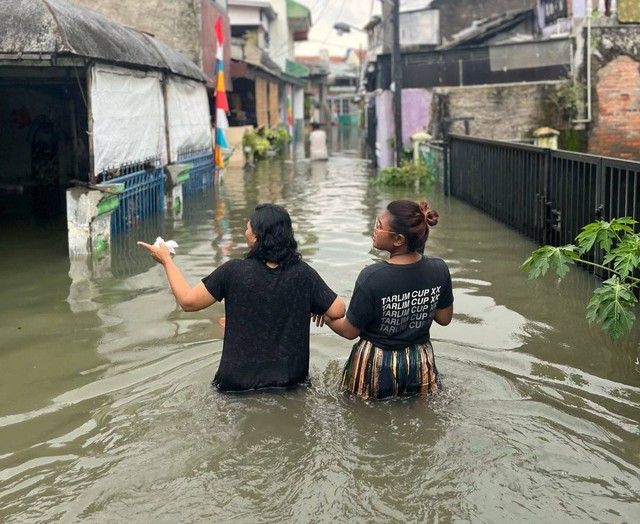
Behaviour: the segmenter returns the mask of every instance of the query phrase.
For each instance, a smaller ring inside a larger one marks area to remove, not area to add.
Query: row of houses
[[[159,3],[154,0],[125,1],[115,0],[0,0],[0,157],[0,214],[3,221],[33,216],[51,218],[66,214],[69,231],[69,249],[72,254],[87,254],[108,242],[114,208],[123,213],[118,227],[128,227],[143,215],[177,204],[178,210],[183,193],[174,190],[195,174],[213,180],[214,164],[212,128],[226,123],[216,122],[216,99],[227,91],[230,112],[224,111],[235,123],[269,126],[286,125],[292,133],[302,125],[307,69],[293,60],[294,42],[306,39],[312,22],[308,9],[292,0],[183,0]],[[156,192],[140,202],[140,186]]]
[[[535,129],[545,125],[559,130],[562,148],[635,159],[640,146],[639,49],[640,7],[634,2],[607,0],[429,0],[399,15],[399,86],[393,77],[393,2],[382,2],[382,16],[375,16],[361,29],[369,34],[368,50],[339,57],[295,57],[294,44],[307,39],[312,22],[310,10],[293,0],[141,0],[134,2],[123,0],[0,0],[0,107],[0,214],[66,214],[72,230],[87,231],[86,216],[95,226],[98,204],[91,199],[91,210],[69,212],[63,192],[73,185],[77,196],[124,176],[147,180],[150,176],[165,177],[175,186],[189,174],[213,173],[212,126],[230,123],[238,144],[245,126],[286,126],[292,135],[301,137],[304,119],[346,124],[363,123],[371,157],[380,168],[394,163],[392,142],[399,136],[406,147],[412,134],[426,130],[438,139],[455,132],[499,140],[529,141]],[[217,123],[215,109],[223,90],[228,101],[227,119]],[[393,93],[398,86],[403,110],[396,111]],[[69,242],[81,252],[94,241]],[[116,205],[103,195],[99,200],[104,210]],[[134,219],[130,208],[122,219],[123,228]],[[170,193],[167,202],[171,205],[181,194]],[[395,130],[397,113],[401,115],[401,129]]]
[[[399,10],[399,56],[402,128],[396,133],[393,63],[393,2],[382,2],[382,16],[373,18],[363,29],[369,33],[369,44],[358,93],[364,100],[367,140],[372,158],[381,168],[395,163],[392,143],[400,134],[404,146],[411,146],[411,134],[427,131],[435,138],[444,138],[449,133],[468,134],[482,138],[528,142],[537,128],[548,126],[558,130],[561,148],[600,155],[639,160],[640,140],[640,96],[637,89],[640,79],[640,3],[623,0],[426,0],[420,4],[413,1],[411,10]]]

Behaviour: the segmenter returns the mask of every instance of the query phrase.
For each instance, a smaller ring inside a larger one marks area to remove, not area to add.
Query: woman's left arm
[[[453,304],[445,308],[441,309],[436,309],[435,316],[434,320],[440,325],[445,326],[451,322],[453,313]]]
[[[330,328],[333,331],[337,334],[345,338],[352,340],[360,335],[361,330],[350,323],[346,316],[335,320],[332,319],[325,315],[324,320],[325,322]]]

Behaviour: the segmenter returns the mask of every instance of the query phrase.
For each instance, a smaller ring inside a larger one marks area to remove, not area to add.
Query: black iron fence
[[[121,184],[124,188],[118,195],[119,204],[111,216],[111,231],[115,233],[129,229],[143,220],[164,210],[164,171],[159,157],[152,157],[141,161],[123,164],[117,167],[110,168],[98,174],[97,179],[99,185]]]
[[[185,198],[202,191],[206,188],[213,186],[215,174],[213,153],[210,148],[202,148],[198,149],[188,149],[180,150],[178,154],[178,163],[192,164],[189,173],[189,178],[185,183],[183,187],[183,194]]]
[[[452,135],[444,155],[450,165],[445,176],[445,191],[475,206],[518,230],[540,243],[558,246],[573,243],[583,226],[598,219],[610,220],[627,215],[640,222],[640,163],[565,151],[547,149],[534,146]]]

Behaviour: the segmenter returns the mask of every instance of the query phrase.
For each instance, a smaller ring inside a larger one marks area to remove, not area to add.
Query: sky
[[[326,48],[331,56],[344,56],[349,48],[357,49],[360,45],[366,50],[367,41],[366,34],[355,30],[339,36],[332,26],[339,21],[362,29],[368,22],[372,16],[381,12],[380,0],[295,0],[300,4],[309,8],[311,12],[312,27],[308,36],[308,41],[295,43],[295,56],[310,56],[319,54],[320,49]]]
[[[349,24],[362,29],[370,20],[372,16],[381,14],[381,0],[295,0],[311,10],[312,28],[309,34],[308,41],[295,43],[295,56],[316,56],[322,48],[328,49],[330,56],[344,56],[349,48],[358,49],[360,45],[366,50],[367,44],[366,33],[353,30],[340,36],[333,27],[335,23],[340,22]],[[401,0],[400,11],[412,10],[425,7],[429,4],[431,0]]]

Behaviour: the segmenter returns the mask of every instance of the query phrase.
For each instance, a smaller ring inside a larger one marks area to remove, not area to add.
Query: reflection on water
[[[110,256],[98,261],[67,260],[64,227],[35,224],[3,231],[5,280],[0,321],[0,522],[286,522],[403,522],[456,521],[629,522],[637,520],[640,488],[640,370],[635,362],[640,352],[638,331],[615,344],[584,320],[585,306],[595,283],[588,274],[574,270],[560,286],[553,278],[530,282],[517,269],[534,245],[471,208],[434,190],[428,197],[442,219],[430,236],[428,250],[448,261],[453,276],[456,314],[450,327],[434,327],[434,345],[439,368],[445,375],[445,391],[434,398],[368,403],[346,397],[338,391],[339,377],[352,343],[312,326],[310,389],[243,395],[223,395],[208,388],[220,358],[224,308],[219,304],[193,315],[178,310],[162,271],[134,242],[169,237],[180,243],[176,260],[192,284],[225,260],[244,254],[244,227],[254,205],[267,200],[289,208],[303,255],[347,300],[359,270],[380,256],[371,250],[370,234],[376,216],[391,198],[422,196],[400,189],[381,189],[369,184],[370,166],[358,158],[359,137],[340,128],[332,132],[332,156],[328,162],[308,162],[293,154],[288,160],[263,162],[251,170],[228,170],[220,186],[186,202],[181,217],[168,215],[114,239]]]

